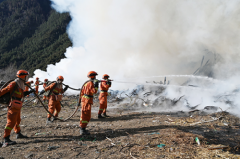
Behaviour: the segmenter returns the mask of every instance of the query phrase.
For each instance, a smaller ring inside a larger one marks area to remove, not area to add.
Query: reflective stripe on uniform
[[[90,97],[83,95],[84,98],[90,99]]]
[[[53,91],[57,93],[58,93],[58,92],[55,88]]]
[[[99,90],[97,89],[99,88],[95,87],[96,90]]]
[[[98,109],[101,110],[105,110],[103,109]]]
[[[12,130],[14,128],[6,127],[5,128],[5,129]]]
[[[21,95],[21,92],[15,91],[13,92],[19,95]]]
[[[18,124],[17,127],[20,127]]]
[[[90,123],[87,121],[80,121],[83,123]]]

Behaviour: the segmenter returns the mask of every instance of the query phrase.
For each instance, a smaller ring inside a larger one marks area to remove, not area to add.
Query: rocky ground
[[[92,118],[87,128],[91,132],[91,136],[79,136],[79,125],[80,111],[71,119],[65,122],[55,121],[51,124],[46,125],[46,118],[47,114],[41,105],[31,103],[23,107],[21,116],[22,118],[21,124],[22,133],[27,135],[30,139],[15,139],[15,133],[12,131],[11,139],[17,141],[18,144],[0,148],[0,158],[96,158],[100,158],[104,159],[109,158],[175,158],[240,158],[239,141],[240,141],[239,118],[224,112],[207,113],[198,110],[189,112],[149,112],[147,107],[145,110],[136,112],[136,110],[130,109],[126,103],[116,107],[117,102],[109,103],[109,115],[112,117],[99,120],[97,117],[98,103],[94,104],[92,110]],[[73,112],[77,99],[65,97],[60,117],[66,118]],[[2,137],[7,118],[5,106],[0,106],[0,136]],[[196,137],[199,139],[199,144],[195,141]]]

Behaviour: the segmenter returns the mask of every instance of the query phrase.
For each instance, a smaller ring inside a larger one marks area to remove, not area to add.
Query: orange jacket
[[[44,89],[47,85],[47,83],[43,83],[43,87]]]
[[[55,88],[54,87],[57,83],[53,83],[47,87],[44,88],[45,91],[52,90],[53,89],[52,94],[51,95],[53,95],[53,92],[54,94],[60,94],[60,93],[64,93],[63,89],[60,89],[56,87]],[[54,89],[53,88],[54,88]]]
[[[29,90],[28,86],[26,86],[24,92]],[[31,82],[29,81],[25,83],[31,86]]]
[[[1,96],[9,92],[10,92],[10,95],[14,89],[14,88],[16,84],[16,82],[14,81],[10,83],[9,82],[8,86],[7,86],[1,90],[0,91],[0,96]],[[14,97],[19,98],[23,98],[24,96],[24,91],[19,87],[17,87],[17,88],[12,95]]]
[[[93,104],[93,94],[96,94],[98,90],[98,88],[94,88],[94,85],[92,81],[90,81],[88,82],[84,85],[82,89],[80,98],[83,99],[80,101],[85,102],[91,104]]]
[[[108,96],[108,91],[107,93],[108,90],[111,86],[107,84],[107,81],[102,81],[100,85],[100,88],[101,92],[99,93],[104,93],[104,95]]]
[[[35,84],[36,87],[38,87],[39,83],[39,81],[36,81]]]

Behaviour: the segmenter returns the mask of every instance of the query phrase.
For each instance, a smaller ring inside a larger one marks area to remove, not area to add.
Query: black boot
[[[53,117],[52,121],[51,119],[52,122],[56,120],[58,120],[58,119]]]
[[[98,114],[98,119],[105,118],[100,114]]]
[[[4,138],[4,143],[2,144],[6,146],[9,145],[13,145],[17,143],[15,141],[11,141],[10,139],[10,135]]]
[[[111,117],[109,116],[105,113],[103,113],[103,116],[106,117]]]
[[[52,122],[51,120],[51,116],[50,118],[47,118],[47,120],[46,124],[48,124]]]
[[[80,135],[90,135],[90,133],[85,129],[87,128],[80,128]]]
[[[27,138],[29,137],[23,135],[23,133],[22,135],[20,131],[18,134],[17,132],[16,139]]]

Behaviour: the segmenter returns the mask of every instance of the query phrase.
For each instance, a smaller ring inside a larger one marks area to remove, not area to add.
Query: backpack
[[[0,97],[0,104],[9,104],[9,103],[14,92],[17,88],[17,84],[16,84],[13,91],[12,92],[12,93],[9,92],[5,94]],[[7,85],[13,81],[15,80],[11,80],[7,82],[2,85],[0,89],[1,90],[7,86]]]

